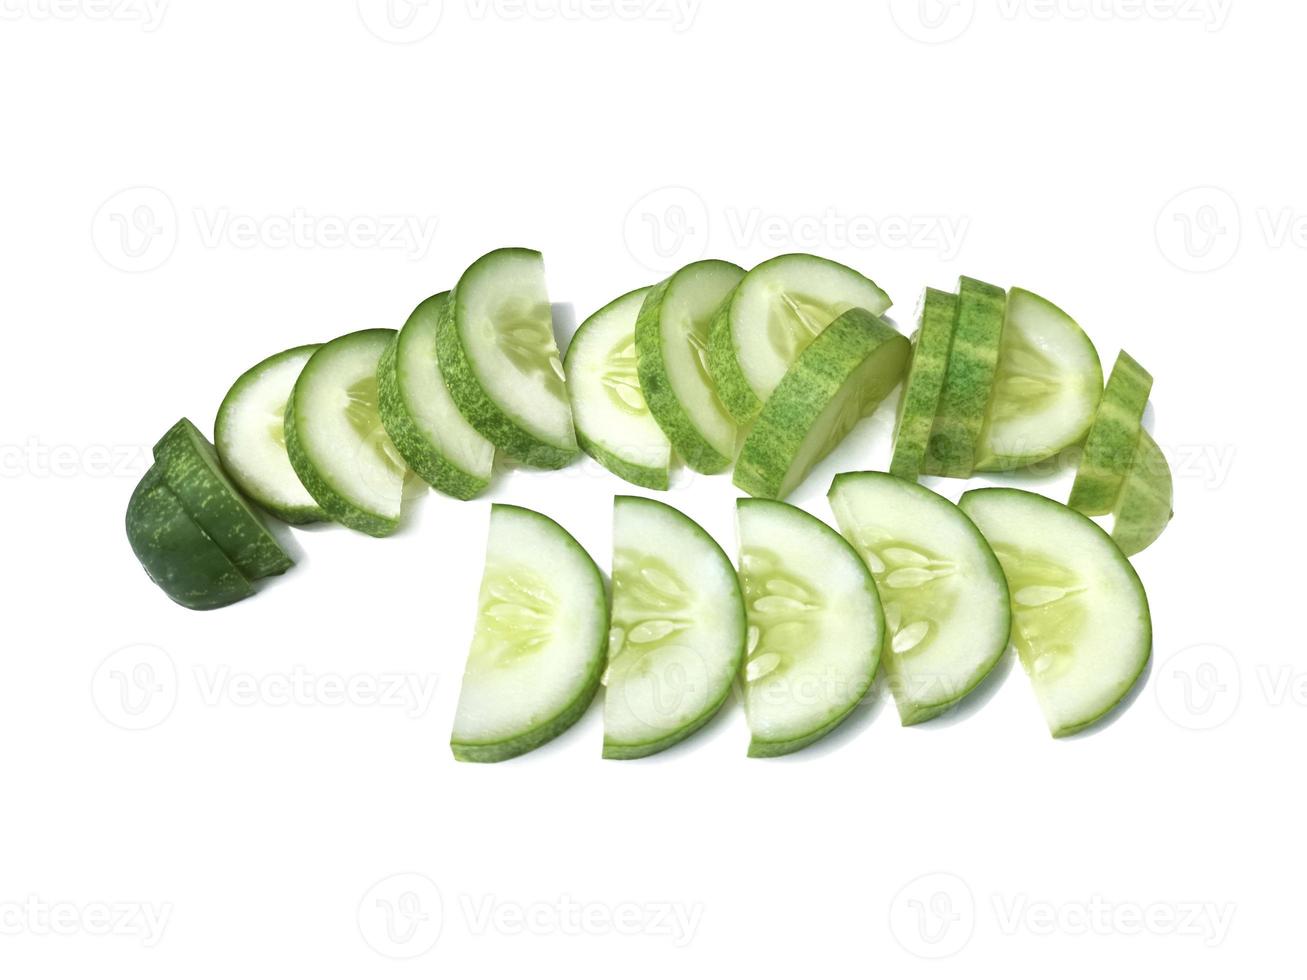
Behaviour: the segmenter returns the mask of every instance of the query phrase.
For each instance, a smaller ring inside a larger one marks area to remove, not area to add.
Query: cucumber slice
[[[754,496],[784,498],[798,485],[816,463],[827,455],[862,417],[895,387],[902,375],[911,348],[907,340],[884,321],[864,310],[854,309],[844,313],[805,349],[767,402],[741,450],[734,474],[734,484]]]
[[[1127,556],[1143,551],[1159,537],[1173,516],[1173,487],[1172,476],[1167,460],[1151,435],[1141,430],[1135,454],[1114,510],[1113,538]]]
[[[641,386],[655,419],[687,466],[703,473],[718,473],[729,467],[736,453],[737,435],[735,423],[718,398],[708,366],[709,329],[714,313],[744,276],[744,270],[729,262],[706,260],[686,266],[650,291],[641,309],[635,332]]]
[[[578,440],[583,450],[606,468],[626,481],[656,490],[668,489],[671,445],[650,412],[637,375],[635,324],[648,288],[640,288],[612,301],[583,322],[570,342],[564,363]]]
[[[317,502],[332,519],[345,526],[375,536],[386,536],[398,528],[407,469],[383,428],[378,411],[377,364],[396,333],[390,329],[370,329],[347,334],[322,346],[309,360],[297,380],[287,404],[285,430],[287,449],[295,472]]]
[[[599,569],[572,536],[547,516],[516,506],[495,504],[492,508],[485,568],[481,584],[477,622],[463,678],[451,743],[454,756],[461,761],[497,762],[525,753],[554,738],[580,718],[597,690],[607,642],[609,622],[603,579]]]
[[[615,499],[612,624],[609,639],[604,708],[604,758],[629,759],[652,755],[682,741],[709,721],[724,703],[743,660],[746,629],[745,613],[738,580],[728,556],[699,525],[671,506],[641,497],[620,496]]]
[[[1118,355],[1089,431],[1069,499],[1069,506],[1087,515],[1106,515],[1115,505],[1138,444],[1142,418],[1153,383],[1152,375],[1123,350]]]
[[[921,300],[909,371],[898,407],[890,472],[904,479],[916,481],[928,446],[940,398],[957,314],[958,298],[953,294],[927,288]]]
[[[166,483],[157,464],[149,470],[134,491],[126,510],[126,532],[132,550],[153,582],[174,602],[191,609],[206,610],[228,605],[254,594],[250,583],[216,543],[201,530]]]
[[[924,487],[884,472],[841,473],[834,481],[828,495],[842,533],[858,551],[873,575],[883,605],[888,637],[882,661],[904,726],[934,718],[958,702],[981,682],[1007,649],[1011,624],[1008,591],[1003,571],[990,547],[975,526],[952,502]]]
[[[1035,493],[1007,488],[986,488],[966,492],[959,505],[988,540],[1005,571],[1012,603],[1012,639],[1054,738],[1073,734],[1096,722],[1121,701],[1144,671],[1152,646],[1150,613],[1144,589],[1128,558],[1096,523],[1066,506]]]
[[[377,366],[379,415],[387,434],[410,469],[438,491],[460,499],[471,499],[489,484],[495,447],[463,419],[449,394],[442,376],[437,351],[438,324],[450,293],[444,291],[421,302],[385,350]]]
[[[288,523],[299,525],[327,519],[327,515],[304,487],[292,467],[286,448],[284,429],[286,404],[302,368],[320,345],[311,344],[280,352],[256,364],[237,379],[220,405],[214,427],[215,447],[224,469],[244,493],[272,515]]]
[[[989,472],[1016,469],[1048,459],[1082,440],[1091,425],[1103,386],[1102,369],[1093,343],[1074,320],[1054,304],[1027,290],[1015,288],[1009,291],[1002,338],[991,399],[976,451],[976,470]]]
[[[879,316],[891,307],[890,297],[875,283],[850,268],[817,256],[797,253],[779,256],[764,262],[748,273],[716,312],[710,329],[709,362],[716,389],[726,410],[742,425],[755,417],[797,358],[810,342],[847,310],[859,307]]]
[[[1002,289],[968,277],[960,277],[958,292],[958,314],[934,426],[922,472],[949,477],[969,477],[974,471],[978,441],[990,400],[1000,351],[1005,312],[1005,294]]]
[[[872,577],[852,547],[828,525],[796,507],[777,501],[740,499],[737,504],[741,580],[748,619],[745,676],[745,709],[752,735],[748,754],[754,758],[783,755],[805,747],[834,729],[866,695],[876,672],[884,635],[883,615]]]
[[[543,260],[540,252],[519,248],[494,250],[473,263],[462,275],[442,313],[438,343],[439,360],[449,392],[459,410],[473,427],[505,454],[526,464],[546,468],[562,468],[574,458],[578,450],[565,383],[565,377],[553,331],[551,309],[545,284]]]
[[[286,572],[294,563],[226,475],[213,447],[188,419],[182,418],[154,446],[153,454],[159,474],[196,524],[227,555],[246,578],[252,580]]]

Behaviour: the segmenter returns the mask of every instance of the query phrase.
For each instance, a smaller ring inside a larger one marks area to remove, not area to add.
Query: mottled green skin
[[[709,330],[708,358],[710,371],[719,399],[738,425],[747,425],[761,410],[762,404],[747,381],[737,360],[731,323],[731,308],[735,290],[722,303],[714,315]]]
[[[337,490],[309,455],[299,433],[300,411],[297,407],[301,386],[312,367],[312,359],[306,366],[287,403],[284,427],[286,446],[293,468],[305,487],[332,520],[346,527],[376,537],[386,537],[398,530],[399,520],[381,516],[364,510]],[[353,340],[368,334],[387,334],[393,336],[396,331],[379,329],[360,331],[337,338],[324,347]]]
[[[796,360],[768,400],[743,445],[734,471],[733,484],[753,496],[776,498],[810,430],[851,375],[870,357],[896,357],[905,366],[910,348],[908,340],[875,315],[855,307],[838,318],[809,344]],[[901,367],[884,391],[868,395],[866,405],[888,393],[901,375]]]
[[[398,370],[400,348],[405,342],[405,330],[430,318],[438,319],[447,302],[448,291],[425,299],[412,313],[405,325],[386,348],[378,364],[378,405],[380,417],[387,434],[411,470],[439,492],[465,501],[483,492],[490,479],[463,470],[442,453],[421,431],[407,405]]]
[[[1088,434],[1069,500],[1068,505],[1086,515],[1101,515],[1109,513],[1116,503],[1138,444],[1142,418],[1153,383],[1152,375],[1122,349],[1118,356]]]
[[[1157,540],[1173,516],[1173,481],[1168,462],[1150,434],[1141,429],[1135,454],[1115,507],[1112,536],[1127,557],[1139,553]]]
[[[217,544],[248,580],[284,573],[294,564],[222,469],[216,451],[188,419],[183,418],[174,425],[154,447],[155,466],[164,481],[202,531]]]
[[[529,251],[522,249],[500,249],[487,254],[472,264],[452,291],[441,315],[437,348],[438,359],[449,392],[460,412],[468,422],[501,452],[529,466],[546,469],[559,469],[569,464],[576,456],[578,448],[574,440],[566,445],[552,445],[529,431],[493,401],[478,379],[460,331],[460,290],[469,273],[483,263],[494,261],[496,257],[508,252]]]
[[[676,397],[663,355],[663,341],[661,315],[664,298],[678,276],[694,266],[688,266],[649,290],[636,321],[635,340],[638,358],[637,371],[642,392],[655,419],[671,443],[674,450],[691,469],[706,474],[719,473],[730,467],[732,460],[715,449],[701,434]],[[743,270],[733,264],[706,259],[700,266],[709,262],[736,270],[743,276]],[[711,331],[710,327],[710,360],[711,356]]]
[[[125,525],[130,546],[151,580],[173,601],[189,609],[206,610],[228,605],[252,595],[254,591],[250,583],[226,555],[189,515],[176,495],[168,488],[157,465],[150,469],[134,491],[127,507]]]
[[[958,313],[934,426],[921,472],[934,475],[967,478],[974,472],[977,447],[993,388],[1000,350],[1006,303],[1005,290],[968,277],[959,277]]]
[[[929,443],[943,386],[958,308],[958,295],[927,288],[924,295],[918,329],[913,342],[913,353],[907,378],[900,400],[890,472],[904,480],[917,481]]]

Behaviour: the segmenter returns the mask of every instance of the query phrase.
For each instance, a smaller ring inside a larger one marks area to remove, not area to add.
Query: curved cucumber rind
[[[805,347],[842,313],[857,307],[880,316],[892,306],[888,295],[870,279],[839,263],[810,254],[794,253],[775,257],[758,265],[743,278],[714,315],[709,336],[709,366],[722,404],[741,426],[752,421]]]
[[[1168,462],[1150,434],[1141,430],[1137,447],[1114,510],[1113,538],[1128,557],[1143,551],[1159,537],[1173,516],[1173,481]]]
[[[860,308],[845,312],[805,349],[772,394],[743,445],[734,471],[734,484],[755,497],[783,498],[795,488],[819,460],[829,453],[865,413],[893,389],[901,377],[910,352],[909,341],[878,317]]]
[[[671,449],[667,438],[651,414],[637,374],[635,323],[648,288],[639,288],[611,302],[583,321],[570,342],[564,362],[578,442],[583,450],[611,472],[629,482],[656,490],[668,489]]]
[[[285,407],[300,371],[320,345],[310,344],[280,352],[256,364],[235,381],[220,405],[214,425],[214,445],[223,467],[234,483],[252,500],[269,513],[287,523],[299,525],[328,519],[326,514],[303,486],[290,463],[285,444],[284,425]]]
[[[609,618],[603,579],[599,569],[575,539],[549,517],[524,508],[495,503],[492,508],[485,567],[480,588],[477,622],[463,678],[451,742],[452,754],[461,761],[498,762],[527,752],[559,735],[583,715],[598,688],[608,639]]]
[[[633,759],[655,754],[683,740],[706,724],[725,702],[743,660],[747,623],[738,578],[730,561],[715,540],[690,518],[664,503],[639,497],[619,496],[614,503],[613,599],[604,707],[604,758]]]
[[[1005,571],[1012,603],[1012,639],[1054,738],[1073,734],[1095,723],[1119,704],[1143,673],[1152,648],[1152,628],[1146,593],[1133,567],[1110,536],[1093,521],[1066,506],[1035,493],[1007,488],[987,488],[966,492],[959,504],[988,540]]]
[[[1003,569],[982,534],[957,506],[927,488],[884,472],[841,473],[834,480],[828,496],[840,529],[871,570],[884,609],[887,635],[882,661],[903,725],[912,725],[937,716],[959,702],[985,678],[1007,648],[1011,626],[1009,596]]]
[[[541,253],[519,247],[495,250],[475,261],[461,276],[441,314],[437,350],[448,391],[462,416],[501,452],[528,465],[552,469],[564,467],[577,455],[577,445],[562,365],[553,333],[551,310],[545,284]]]
[[[713,315],[746,273],[733,263],[706,260],[688,265],[649,291],[641,308],[635,330],[640,384],[654,417],[676,451],[690,468],[706,474],[728,469],[735,454],[737,433],[734,421],[718,397],[709,366],[708,346]]]
[[[1087,436],[1068,505],[1086,515],[1108,514],[1115,504],[1138,444],[1142,418],[1153,383],[1152,375],[1123,350],[1118,355]]]
[[[285,428],[287,451],[296,474],[316,501],[333,520],[349,528],[378,537],[393,533],[398,527],[407,469],[384,429],[378,413],[376,368],[382,353],[396,335],[394,330],[374,329],[347,334],[321,346],[304,367],[287,402]]]
[[[408,467],[436,490],[459,499],[471,499],[489,484],[495,447],[464,420],[447,391],[440,369],[437,347],[439,319],[449,294],[445,292],[426,299],[417,307],[383,353],[377,367],[379,414],[386,432]]]
[[[943,386],[957,313],[958,297],[954,294],[928,288],[923,293],[908,375],[899,403],[890,472],[906,480],[917,480],[928,446]]]
[[[149,577],[173,601],[189,609],[206,610],[228,605],[254,594],[250,583],[216,543],[195,523],[176,495],[168,486],[157,465],[150,469],[135,489],[127,507],[125,525],[130,546]]]
[[[1000,351],[1005,313],[1006,293],[998,287],[964,276],[959,278],[957,318],[934,426],[922,472],[949,477],[969,477],[974,471],[978,441],[990,400]]]
[[[810,745],[838,726],[864,698],[875,675],[885,632],[881,606],[871,575],[853,548],[834,529],[802,510],[779,501],[740,499],[737,503],[741,580],[749,626],[744,673],[745,708],[752,735],[748,753],[752,758],[784,755]]]
[[[1018,469],[1048,459],[1083,440],[1092,423],[1103,387],[1101,365],[1094,345],[1075,320],[1049,301],[1026,290],[1015,287],[1009,291],[1001,344],[991,399],[976,450],[976,470],[988,472]]]

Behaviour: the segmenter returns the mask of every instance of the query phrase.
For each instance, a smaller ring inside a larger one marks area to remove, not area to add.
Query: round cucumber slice
[[[1173,516],[1173,481],[1168,462],[1151,435],[1141,429],[1135,454],[1114,510],[1113,538],[1126,556],[1142,552],[1159,537]]]
[[[718,398],[708,366],[709,327],[716,311],[746,273],[733,263],[706,259],[687,266],[650,290],[639,313],[635,334],[640,382],[654,417],[673,447],[689,467],[703,473],[718,473],[729,467],[735,455],[737,436],[735,423]]]
[[[985,539],[966,515],[947,499],[919,485],[883,472],[840,473],[828,493],[839,527],[870,569],[883,605],[888,637],[882,660],[904,726],[938,716],[971,692],[998,662],[1007,647],[1011,624],[1008,591],[1002,568]]]
[[[212,445],[188,419],[182,418],[154,446],[155,468],[194,521],[233,562],[245,577],[252,580],[285,572],[294,563],[227,476]]]
[[[564,363],[577,436],[582,449],[607,469],[630,483],[658,490],[668,489],[671,445],[652,415],[637,374],[636,320],[649,288],[640,288],[612,301],[583,322],[570,342]]]
[[[867,568],[847,542],[826,524],[796,507],[777,501],[740,499],[737,503],[741,577],[748,621],[744,691],[746,712],[752,736],[748,755],[755,757],[777,756],[796,751],[823,737],[845,719],[870,688],[879,660],[885,624],[876,590]]]
[[[793,364],[810,342],[847,310],[858,307],[880,316],[892,306],[889,296],[871,280],[839,263],[812,255],[795,253],[779,256],[761,263],[746,275],[717,311],[710,328],[709,363],[719,397],[730,414],[741,424],[751,422]]]
[[[1012,605],[1012,640],[1054,737],[1072,735],[1099,720],[1122,700],[1144,671],[1152,646],[1150,613],[1144,589],[1130,562],[1102,528],[1078,512],[1036,493],[1008,488],[986,488],[966,492],[959,504],[989,542],[1005,571]]]
[[[1087,515],[1108,514],[1115,505],[1138,445],[1142,418],[1153,383],[1152,375],[1122,349],[1116,360],[1088,434],[1069,500],[1069,506]]]
[[[974,472],[978,441],[990,400],[1000,351],[1004,323],[1006,297],[1002,289],[968,277],[960,277],[958,292],[958,314],[934,426],[922,472],[935,475],[967,478]]]
[[[485,567],[480,589],[476,626],[464,674],[451,741],[454,757],[465,762],[497,762],[528,752],[560,734],[581,717],[598,688],[608,636],[608,610],[602,574],[583,548],[558,523],[534,511],[496,503],[492,508]]]
[[[622,496],[615,499],[612,623],[609,636],[604,713],[604,758],[631,759],[655,754],[683,740],[705,725],[724,703],[743,660],[746,629],[744,606],[733,565],[717,543],[695,522],[671,506],[645,498]]]
[[[811,468],[835,447],[863,415],[893,389],[902,376],[910,350],[909,341],[882,320],[863,309],[847,310],[805,349],[768,400],[743,445],[734,472],[734,484],[754,496],[784,498],[798,485]]]
[[[1016,469],[1048,459],[1082,440],[1091,425],[1103,386],[1102,369],[1093,343],[1074,320],[1054,304],[1027,290],[1015,288],[1009,291],[1001,344],[991,399],[976,449],[976,470],[989,472]]]
[[[396,333],[392,330],[372,329],[348,334],[323,345],[309,360],[297,380],[287,404],[285,427],[287,450],[296,474],[329,517],[345,526],[375,536],[386,536],[398,528],[407,468],[385,431],[378,412],[377,364]]]
[[[438,491],[460,499],[471,499],[489,484],[495,447],[475,430],[460,414],[444,383],[437,352],[437,338],[440,319],[449,295],[446,291],[426,299],[417,307],[383,353],[377,367],[379,416],[390,439],[410,469]]]
[[[953,294],[927,288],[922,297],[908,375],[898,407],[890,472],[904,479],[916,481],[928,446],[942,390],[957,312],[958,298]]]
[[[256,364],[237,379],[221,403],[214,426],[215,447],[224,469],[245,494],[274,516],[290,524],[304,524],[327,519],[327,515],[305,488],[292,467],[287,451],[284,430],[286,405],[300,371],[321,345],[311,344],[280,352]]]
[[[463,273],[442,314],[438,342],[439,360],[450,395],[464,418],[500,451],[530,466],[561,469],[577,455],[577,445],[563,369],[555,339],[541,253],[527,249],[509,248],[492,251],[475,262]]]

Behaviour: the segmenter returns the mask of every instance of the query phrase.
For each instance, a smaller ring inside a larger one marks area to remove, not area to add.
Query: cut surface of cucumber
[[[220,405],[214,427],[215,447],[226,472],[245,494],[274,516],[290,524],[304,524],[327,519],[327,515],[309,493],[296,474],[287,453],[284,428],[286,404],[301,370],[320,345],[311,344],[280,352],[256,364],[237,379]]]
[[[388,535],[398,528],[407,470],[405,463],[385,432],[378,411],[377,367],[382,354],[395,336],[394,330],[374,329],[347,334],[323,345],[308,361],[296,382],[287,406],[285,429],[288,453],[297,475],[324,511],[339,524],[375,536]]]
[[[746,273],[731,262],[706,260],[688,265],[652,289],[646,297],[635,328],[640,381],[656,421],[686,464],[699,472],[714,473],[728,468],[736,453],[737,427],[718,396],[708,364],[709,333],[713,315]]]
[[[378,412],[389,438],[412,471],[438,491],[460,499],[471,499],[489,484],[495,448],[462,417],[449,394],[442,375],[437,352],[437,340],[440,318],[449,297],[446,291],[421,302],[385,350],[378,364]]]
[[[541,253],[519,247],[494,250],[473,263],[461,276],[442,314],[438,342],[439,360],[448,390],[463,417],[501,452],[528,465],[558,469],[574,459],[578,449],[565,383],[565,376],[554,333]]]
[[[1173,515],[1173,483],[1169,463],[1149,432],[1141,430],[1137,447],[1114,510],[1113,538],[1127,556],[1141,552],[1158,539]]]
[[[724,703],[743,660],[746,630],[745,613],[736,571],[721,548],[699,525],[673,507],[646,498],[618,496],[614,505],[613,597],[604,707],[604,758],[627,759],[649,756],[681,741],[706,724]]]
[[[1032,492],[1006,488],[986,488],[966,492],[959,504],[989,542],[1004,569],[1012,605],[1012,640],[1054,737],[1072,735],[1097,721],[1119,704],[1145,670],[1152,646],[1150,613],[1144,589],[1131,564],[1108,534],[1088,518],[1066,506]]]
[[[1083,439],[1091,426],[1103,386],[1102,370],[1094,344],[1074,320],[1054,304],[1027,290],[1014,288],[1009,291],[1001,343],[992,394],[976,450],[977,471],[1000,471],[1025,467],[1054,456]]]
[[[1138,444],[1142,418],[1153,383],[1152,375],[1123,350],[1119,354],[1101,398],[1086,440],[1069,499],[1069,506],[1087,515],[1108,514],[1115,505]]]
[[[768,400],[741,449],[734,473],[734,484],[754,496],[780,498],[787,496],[817,463],[840,442],[852,427],[900,381],[910,350],[909,341],[881,319],[862,309],[848,310],[807,346]]]
[[[892,306],[888,295],[872,281],[842,264],[813,255],[795,253],[776,257],[759,264],[744,277],[715,313],[710,330],[709,362],[717,393],[728,412],[741,424],[751,422],[804,349],[833,322],[849,309],[860,308],[880,316]]]
[[[628,482],[657,490],[668,489],[671,447],[667,437],[652,416],[637,373],[636,320],[648,289],[643,287],[621,296],[584,320],[571,340],[564,363],[577,437],[582,449],[607,469]]]
[[[918,327],[912,341],[912,353],[907,377],[898,407],[890,472],[907,480],[917,480],[926,453],[940,399],[957,312],[958,297],[954,294],[927,288],[922,297],[918,318]]]
[[[161,477],[197,525],[227,555],[246,578],[252,580],[285,572],[294,563],[225,473],[214,448],[189,420],[182,418],[154,446],[155,466]]]
[[[523,508],[495,503],[492,508],[488,542],[474,634],[465,669],[451,741],[454,757],[465,762],[497,762],[528,752],[560,734],[581,717],[598,688],[608,636],[609,621],[603,577],[591,558],[569,533],[547,516]]]
[[[1008,590],[1002,569],[984,537],[960,509],[945,498],[924,487],[884,472],[841,473],[834,481],[828,497],[843,535],[853,544],[873,575],[884,612],[887,633],[882,662],[904,726],[914,724],[942,714],[976,687],[1000,659],[1008,644],[1011,621]]]
[[[867,568],[849,544],[828,525],[800,509],[778,501],[741,499],[737,503],[741,579],[748,621],[744,675],[745,707],[751,732],[750,757],[785,755],[811,744],[839,725],[865,696],[873,680],[881,650],[885,626],[875,587]]]

